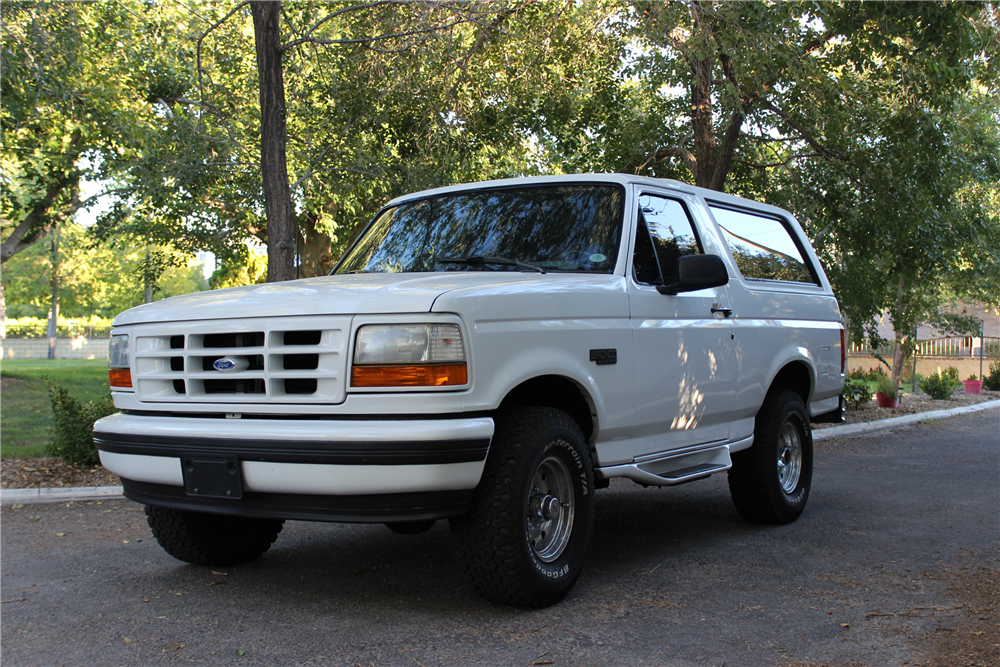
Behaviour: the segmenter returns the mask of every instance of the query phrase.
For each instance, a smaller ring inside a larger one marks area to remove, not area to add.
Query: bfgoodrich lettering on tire
[[[729,485],[732,498],[737,510],[744,519],[757,523],[781,524],[793,521],[803,512],[809,495],[813,464],[813,444],[808,416],[801,396],[792,390],[776,390],[768,394],[756,417],[753,447],[733,455],[733,466],[729,472]]]
[[[473,586],[484,596],[497,602],[534,607],[543,607],[557,602],[573,587],[580,573],[592,528],[594,490],[590,454],[578,425],[565,412],[547,408],[516,408],[497,416],[497,427],[481,482],[476,490],[467,517],[451,521],[460,562]]]

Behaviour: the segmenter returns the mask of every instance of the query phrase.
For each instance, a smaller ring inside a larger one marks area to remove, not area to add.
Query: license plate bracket
[[[182,471],[186,493],[192,496],[231,499],[241,499],[243,494],[242,476],[239,461],[236,457],[212,457],[196,455],[181,456]]]

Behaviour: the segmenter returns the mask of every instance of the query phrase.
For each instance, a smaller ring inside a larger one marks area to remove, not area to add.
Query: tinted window
[[[649,284],[660,284],[673,282],[677,260],[680,256],[699,254],[701,250],[689,216],[681,203],[675,200],[644,194],[639,197],[639,215],[633,265],[637,282]]]
[[[792,235],[782,222],[776,219],[716,206],[710,206],[742,275],[749,279],[786,281],[812,283],[816,281]]]
[[[490,256],[530,263],[551,271],[611,273],[616,262],[623,215],[623,191],[617,186],[579,184],[464,192],[405,203],[384,211],[374,222],[338,268],[339,274],[363,271],[408,272],[475,270],[505,270],[524,271],[522,267],[491,264],[462,264],[437,262],[436,258],[449,257]]]

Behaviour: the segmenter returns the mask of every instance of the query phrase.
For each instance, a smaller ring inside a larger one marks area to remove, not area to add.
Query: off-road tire
[[[591,535],[594,507],[594,487],[590,452],[579,427],[567,413],[551,408],[514,408],[497,416],[496,429],[481,482],[475,489],[468,514],[451,522],[460,564],[472,586],[486,598],[501,603],[538,608],[548,606],[562,599],[571,589],[579,576]],[[529,507],[538,509],[542,496],[536,483],[547,484],[545,474],[554,486],[558,480],[565,491],[562,498],[545,491],[546,513],[534,512],[529,520]],[[540,525],[553,527],[549,534],[540,531]]]
[[[226,566],[241,564],[255,560],[268,550],[282,530],[284,520],[237,517],[184,511],[146,505],[145,510],[148,524],[161,547],[170,555],[180,560],[197,565]]]
[[[755,523],[774,524],[786,524],[796,520],[804,509],[809,496],[813,466],[813,444],[808,413],[800,395],[792,390],[780,389],[769,393],[758,413],[755,422],[753,446],[733,455],[733,465],[728,474],[729,488],[736,509],[745,520]],[[798,448],[798,474],[786,466],[794,464],[794,454],[788,454],[786,450]]]

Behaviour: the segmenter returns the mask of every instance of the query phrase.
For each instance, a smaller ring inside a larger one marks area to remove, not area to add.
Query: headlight
[[[410,324],[406,325],[366,325],[359,328],[356,340],[350,385],[357,387],[448,386],[468,384],[466,357],[460,327],[454,324]]]
[[[112,388],[133,388],[130,370],[129,345],[129,335],[113,335],[110,340],[108,357],[109,363],[109,383]]]

